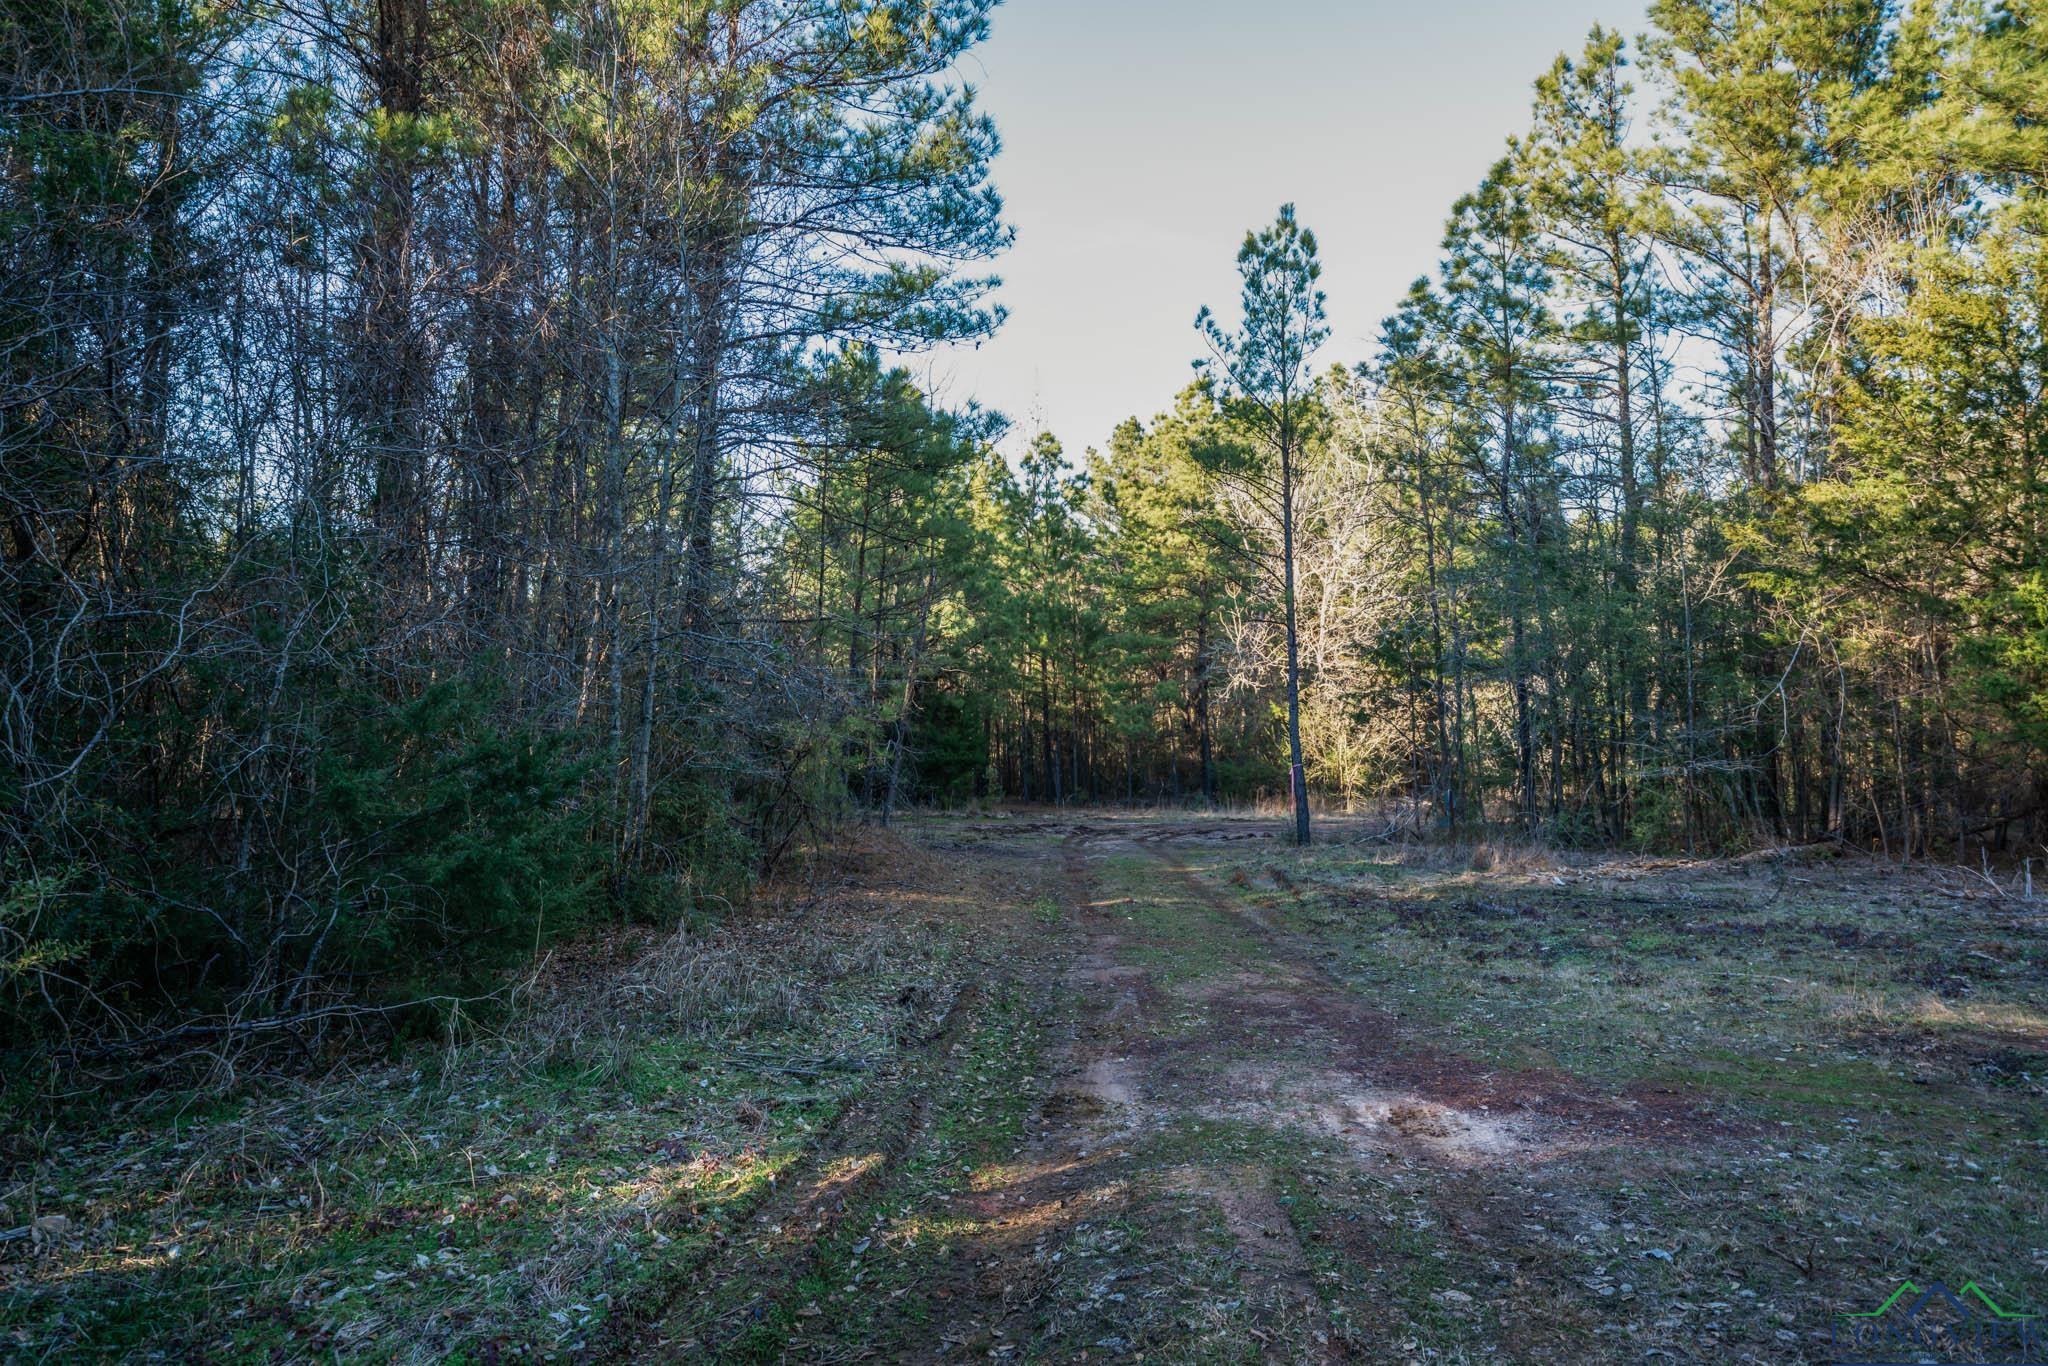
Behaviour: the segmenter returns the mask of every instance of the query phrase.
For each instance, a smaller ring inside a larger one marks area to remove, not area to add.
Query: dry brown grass
[[[1407,869],[1446,872],[1466,871],[1510,875],[1537,875],[1556,872],[1565,863],[1558,852],[1536,842],[1505,837],[1493,837],[1474,841],[1408,841],[1397,846],[1399,865]]]
[[[646,955],[626,978],[625,989],[653,1005],[677,1031],[688,1037],[731,1037],[748,1035],[765,1028],[795,1028],[807,1019],[808,996],[799,975],[801,965],[753,954],[737,943],[705,940],[679,933]]]

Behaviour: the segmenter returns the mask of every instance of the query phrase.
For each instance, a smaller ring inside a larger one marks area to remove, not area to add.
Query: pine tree
[[[1226,331],[1205,307],[1195,320],[1211,354],[1196,365],[1214,378],[1219,402],[1234,424],[1254,437],[1245,447],[1216,446],[1215,469],[1247,491],[1278,528],[1285,643],[1285,690],[1294,834],[1297,845],[1310,843],[1310,812],[1300,724],[1300,664],[1295,543],[1295,498],[1299,464],[1306,446],[1313,400],[1313,357],[1327,336],[1324,294],[1318,284],[1321,271],[1314,234],[1299,224],[1292,204],[1282,206],[1273,226],[1248,233],[1238,254],[1241,318],[1236,331]]]

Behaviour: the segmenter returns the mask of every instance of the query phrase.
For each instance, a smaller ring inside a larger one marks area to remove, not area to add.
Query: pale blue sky
[[[1634,36],[1643,26],[1643,0],[1009,0],[995,13],[992,36],[965,67],[1005,138],[996,172],[1019,242],[998,264],[1011,317],[999,337],[976,351],[929,359],[929,377],[948,403],[973,397],[1008,414],[1024,436],[1043,424],[1077,457],[1127,415],[1151,416],[1187,381],[1198,344],[1191,320],[1204,302],[1234,317],[1233,257],[1244,231],[1291,199],[1321,241],[1332,333],[1323,361],[1364,359],[1379,324],[1411,280],[1431,267],[1451,201],[1476,183],[1510,134],[1525,127],[1531,83],[1561,49],[1577,50],[1596,20]]]

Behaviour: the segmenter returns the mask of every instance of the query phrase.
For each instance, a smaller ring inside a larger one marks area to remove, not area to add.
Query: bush
[[[319,750],[317,794],[304,822],[304,836],[338,850],[340,872],[332,889],[332,952],[344,970],[415,991],[474,986],[485,974],[583,925],[600,869],[585,806],[577,800],[591,763],[577,755],[573,736],[498,725],[492,716],[493,688],[472,679],[435,684],[415,699],[396,705],[373,702],[351,709]]]
[[[193,764],[146,801],[133,787],[75,805],[63,826],[33,832],[0,870],[0,1016],[16,1039],[102,1033],[151,1020],[269,1016],[340,1001],[382,1003],[442,992],[473,992],[499,968],[585,923],[601,861],[580,796],[590,765],[575,734],[547,734],[499,720],[490,684],[458,677],[396,702],[371,686],[326,675],[304,681],[297,724],[273,730],[265,747],[250,741],[231,697],[216,696],[209,717],[221,768]]]

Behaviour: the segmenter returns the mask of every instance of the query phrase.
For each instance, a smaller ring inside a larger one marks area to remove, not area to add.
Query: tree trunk
[[[1202,773],[1202,788],[1205,805],[1213,808],[1217,799],[1217,789],[1209,695],[1208,606],[1205,599],[1197,614],[1196,660],[1195,676],[1198,740]]]
[[[1300,727],[1299,665],[1294,552],[1292,442],[1291,433],[1283,433],[1281,448],[1281,517],[1286,649],[1286,684],[1287,718],[1295,843],[1307,847],[1311,841],[1310,818]]]

